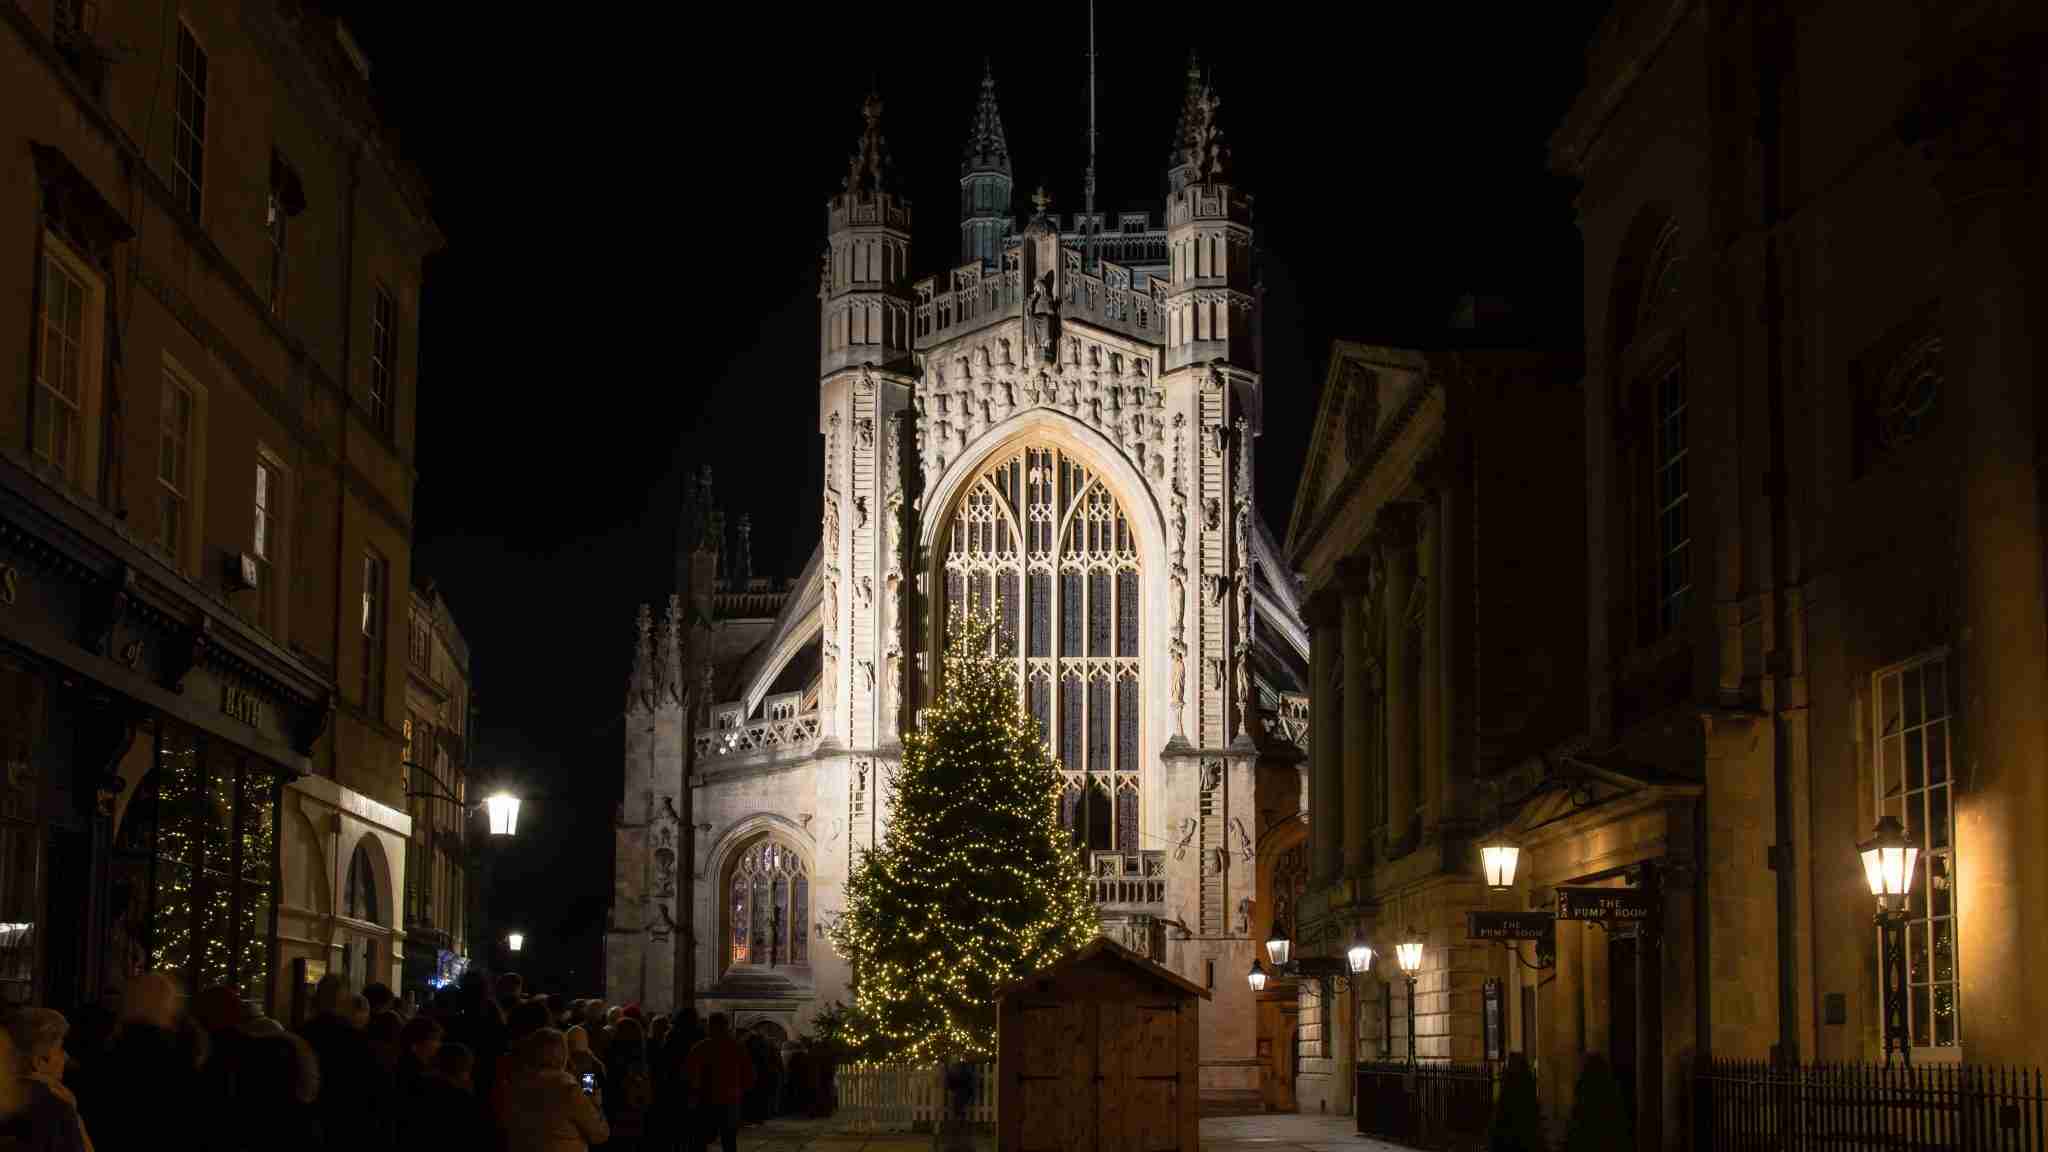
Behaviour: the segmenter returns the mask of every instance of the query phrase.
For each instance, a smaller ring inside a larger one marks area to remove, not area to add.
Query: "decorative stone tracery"
[[[989,461],[961,498],[944,538],[944,612],[984,612],[996,621],[995,653],[1015,660],[1025,708],[1065,773],[1061,818],[1090,849],[1139,851],[1143,686],[1140,632],[1142,585],[1136,544],[1125,512],[1099,476],[1058,448],[1032,445],[1006,452]]]

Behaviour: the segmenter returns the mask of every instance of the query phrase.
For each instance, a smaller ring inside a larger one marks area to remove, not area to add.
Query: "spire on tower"
[[[862,106],[865,126],[857,151],[851,159],[849,173],[845,186],[846,190],[856,192],[876,192],[885,189],[892,167],[880,126],[882,101],[878,93],[872,91]]]
[[[1011,174],[1010,158],[998,105],[991,65],[985,58],[984,75],[981,82],[979,98],[970,134],[963,151],[962,176],[975,172],[998,172],[1006,176]]]
[[[1005,240],[1014,225],[1010,213],[1012,178],[1011,161],[996,98],[992,67],[985,58],[979,98],[969,137],[963,149],[961,168],[961,262],[979,264],[988,271],[999,265]]]
[[[1191,49],[1186,69],[1183,104],[1175,130],[1169,156],[1169,168],[1178,168],[1183,164],[1191,122],[1196,114],[1201,92],[1204,86],[1204,79],[1197,52]]]
[[[1192,184],[1228,181],[1230,168],[1230,154],[1217,118],[1221,103],[1195,54],[1190,52],[1183,105],[1176,131],[1176,148],[1170,161],[1169,182],[1170,191],[1177,192]]]

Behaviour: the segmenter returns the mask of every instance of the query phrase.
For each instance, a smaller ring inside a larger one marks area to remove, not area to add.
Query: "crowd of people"
[[[117,1011],[84,1010],[76,1021],[48,1008],[19,1010],[0,1034],[0,1152],[117,1152],[173,1146],[227,1152],[288,1148],[579,1152],[590,1147],[642,1152],[695,1152],[714,1143],[734,1152],[739,1128],[786,1112],[812,1115],[824,1101],[830,1071],[804,1046],[790,1049],[758,1031],[735,1030],[724,1013],[643,1014],[639,1007],[527,993],[520,975],[471,972],[421,1005],[398,999],[380,983],[356,993],[334,974],[317,984],[305,1022],[295,1031],[253,1009],[230,987],[211,988],[187,1003],[171,978],[152,971],[130,982]]]

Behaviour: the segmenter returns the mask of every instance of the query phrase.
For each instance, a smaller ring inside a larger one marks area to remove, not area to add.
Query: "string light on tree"
[[[1060,773],[1019,702],[1009,666],[990,655],[992,624],[970,615],[953,620],[938,694],[921,727],[906,734],[891,823],[881,845],[860,857],[848,882],[845,911],[831,930],[833,943],[854,969],[855,997],[847,1022],[848,1040],[863,1056],[921,1063],[995,1051],[995,991],[1081,948],[1098,933],[1098,919],[1091,886],[1079,849],[1059,820]]]

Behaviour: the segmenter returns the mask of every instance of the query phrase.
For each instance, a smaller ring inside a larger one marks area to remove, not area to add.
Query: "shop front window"
[[[0,887],[0,1007],[12,1008],[27,1005],[34,999],[41,857],[37,799],[38,781],[32,757],[43,713],[42,680],[12,661],[0,662],[0,773]]]
[[[220,984],[238,988],[246,1001],[267,1003],[273,957],[276,860],[277,779],[268,766],[229,744],[208,738],[186,726],[166,719],[160,723],[156,768],[142,784],[130,822],[141,821],[127,840],[146,850],[150,863],[147,947],[150,965],[180,981],[188,995]]]

